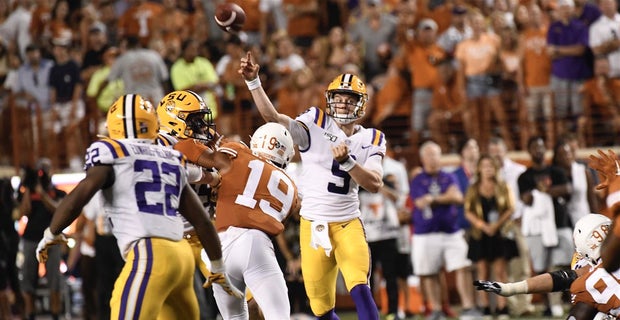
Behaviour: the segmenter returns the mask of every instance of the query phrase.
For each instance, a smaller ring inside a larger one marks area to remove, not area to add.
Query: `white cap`
[[[557,3],[558,6],[565,6],[574,7],[575,5],[573,0],[558,0]]]
[[[438,29],[438,25],[437,24],[434,20],[429,18],[424,18],[426,19],[421,20],[419,24],[418,25],[418,29],[422,30],[423,29],[431,29],[435,31]]]

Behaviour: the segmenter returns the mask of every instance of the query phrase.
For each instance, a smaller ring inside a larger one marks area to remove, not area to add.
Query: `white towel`
[[[531,206],[525,205],[523,209],[522,222],[522,232],[524,236],[537,235],[541,235],[543,244],[546,247],[552,247],[557,246],[558,242],[557,228],[555,222],[555,216],[553,202],[552,198],[548,194],[537,190],[532,190],[533,202]]]
[[[326,255],[329,257],[331,253],[332,247],[331,242],[329,236],[329,226],[327,222],[323,221],[315,221],[317,220],[311,222],[311,242],[310,244],[312,248],[317,249],[321,246],[324,250]]]
[[[588,189],[586,170],[588,170],[585,165],[574,161],[571,165],[572,187],[572,193],[570,199],[567,204],[567,210],[570,216],[573,225],[581,218],[587,215],[591,212],[589,206],[587,193]]]

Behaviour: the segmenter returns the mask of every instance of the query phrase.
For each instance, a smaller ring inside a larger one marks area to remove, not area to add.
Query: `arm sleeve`
[[[308,127],[302,122],[295,120],[291,120],[288,127],[294,142],[297,144],[300,150],[304,150],[308,148],[310,140],[309,135]]]

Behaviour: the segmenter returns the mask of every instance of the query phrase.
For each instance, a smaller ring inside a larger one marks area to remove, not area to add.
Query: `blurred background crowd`
[[[454,169],[460,169],[459,184],[465,196],[470,179],[477,174],[479,154],[494,153],[500,163],[506,164],[506,152],[520,150],[531,154],[522,158],[536,167],[540,151],[553,150],[554,162],[568,177],[557,181],[558,186],[573,178],[593,183],[571,169],[580,148],[617,145],[620,131],[620,19],[617,0],[235,0],[248,15],[242,32],[236,35],[220,31],[213,18],[216,5],[225,0],[0,0],[0,135],[0,165],[18,169],[26,167],[36,172],[82,172],[84,148],[96,139],[109,105],[126,92],[137,93],[156,104],[168,91],[190,89],[202,95],[215,116],[217,131],[227,137],[236,136],[247,142],[252,131],[264,122],[256,111],[245,83],[238,73],[239,59],[251,50],[261,66],[261,81],[280,112],[294,117],[312,105],[325,107],[325,87],[338,73],[357,73],[368,85],[370,101],[364,123],[384,131],[391,146],[391,157],[405,163],[407,171],[419,166],[429,171],[417,147],[429,139],[437,142],[440,154],[454,154]],[[521,240],[511,256],[503,257],[506,264],[520,256],[515,265],[530,260],[525,242]],[[515,182],[525,168],[503,169],[513,191],[525,192]],[[507,274],[502,264],[490,266],[476,265],[477,270],[495,269],[501,275],[523,279],[516,271]],[[8,222],[0,222],[1,228],[11,224],[10,191],[1,204]],[[476,209],[468,221],[462,206],[462,229],[469,230],[478,221]],[[480,240],[480,233],[497,233],[502,227],[495,224],[493,232],[483,226],[471,238]],[[531,312],[521,303],[509,304],[516,314]],[[598,197],[579,200],[589,202],[591,212],[598,211]],[[559,228],[570,227],[574,221],[555,218]],[[565,194],[551,194],[554,200],[566,205]],[[503,222],[521,221],[517,208],[512,218]],[[295,309],[307,312],[302,298]],[[488,301],[480,297],[479,307],[489,307]],[[401,186],[415,177],[412,170]],[[513,236],[516,228],[506,228],[506,234]],[[484,260],[479,251],[471,257]],[[44,185],[56,197],[51,184]],[[303,295],[303,283],[296,291]],[[411,221],[401,217],[407,227]],[[291,244],[296,235],[292,227]],[[536,272],[548,269],[542,265]]]
[[[220,31],[212,17],[218,1],[182,0],[130,0],[110,1],[10,0],[0,2],[0,111],[0,132],[7,138],[0,142],[0,164],[16,166],[34,163],[39,156],[51,158],[54,168],[80,170],[83,148],[96,137],[98,127],[111,102],[125,92],[136,92],[156,103],[169,90],[191,89],[201,94],[215,113],[219,131],[226,136],[238,135],[244,140],[259,123],[247,89],[237,72],[239,57],[251,49],[259,61],[264,84],[280,111],[294,117],[311,105],[325,106],[324,89],[328,81],[341,72],[357,73],[368,83],[371,99],[365,122],[384,131],[392,144],[412,156],[411,164],[419,163],[414,151],[420,142],[432,137],[447,154],[456,152],[458,137],[465,135],[478,139],[484,147],[492,135],[502,135],[510,150],[526,150],[526,140],[537,133],[544,136],[550,149],[564,132],[576,133],[581,147],[615,144],[620,128],[620,46],[616,0],[593,2],[585,0],[422,0],[412,1],[390,0],[235,0],[248,15],[243,32],[236,36]]]

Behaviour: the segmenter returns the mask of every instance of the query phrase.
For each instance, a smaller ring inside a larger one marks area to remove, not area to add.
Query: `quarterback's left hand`
[[[36,252],[37,256],[36,257],[39,263],[46,263],[48,256],[47,251],[50,246],[58,244],[62,244],[67,243],[67,239],[62,233],[58,235],[53,235],[48,227],[45,229],[44,234],[42,239],[39,243],[37,247]]]
[[[350,157],[349,154],[349,149],[345,143],[340,143],[342,144],[331,146],[332,153],[333,157],[337,162],[341,163],[348,159]]]

